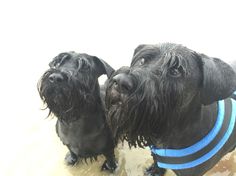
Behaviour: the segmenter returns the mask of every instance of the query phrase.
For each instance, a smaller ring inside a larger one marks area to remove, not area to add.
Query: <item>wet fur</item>
[[[130,146],[138,147],[143,147],[151,145],[155,145],[161,148],[184,148],[193,144],[207,134],[214,124],[217,111],[217,105],[215,101],[229,97],[236,89],[236,77],[235,73],[231,67],[219,59],[215,58],[211,58],[205,55],[197,53],[181,45],[166,43],[158,45],[141,45],[136,48],[130,67],[123,67],[116,71],[109,80],[109,84],[106,93],[106,106],[108,110],[107,120],[110,127],[116,140],[127,140]],[[179,176],[199,176],[215,165],[220,158],[235,147],[236,139],[236,130],[234,130],[232,137],[219,154],[206,163],[195,168],[183,170],[175,170],[174,172]],[[133,89],[122,92],[120,87],[116,88],[115,76],[122,74],[133,83]],[[164,175],[164,169],[156,168],[156,159],[153,155],[154,164],[147,174],[152,175]],[[177,76],[171,72],[177,71]],[[142,58],[146,61],[142,64]]]
[[[114,147],[115,147],[110,130],[107,125],[106,122],[104,106],[104,96],[101,97],[100,94],[104,95],[105,87],[100,90],[100,87],[98,83],[98,77],[103,74],[109,75],[114,71],[107,63],[97,57],[84,54],[80,54],[73,52],[59,54],[49,65],[51,68],[44,73],[38,84],[38,90],[41,98],[47,106],[49,110],[49,115],[52,114],[57,117],[56,131],[61,140],[68,148],[70,152],[66,157],[68,164],[73,164],[77,161],[91,159],[89,161],[96,160],[98,155],[103,154],[107,159],[102,167],[107,167],[108,170],[113,171],[116,167],[116,163],[114,153]],[[54,81],[50,80],[53,74],[59,75],[58,81]]]

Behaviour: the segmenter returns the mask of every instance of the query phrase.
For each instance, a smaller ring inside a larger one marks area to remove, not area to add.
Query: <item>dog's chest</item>
[[[81,122],[77,121],[73,122],[74,123],[69,123],[69,124],[58,121],[57,120],[56,129],[57,133],[59,137],[65,146],[66,145],[71,146],[75,146],[79,147],[81,142],[83,141],[83,124]]]
[[[106,146],[106,141],[107,143],[108,137],[104,133],[103,126],[100,130],[96,128],[91,124],[86,123],[82,120],[78,120],[69,124],[63,123],[59,121],[57,121],[56,128],[57,133],[60,139],[64,145],[68,146],[70,150],[74,152],[75,154],[86,157],[91,155],[95,155],[101,153],[105,147],[106,148],[110,146]]]

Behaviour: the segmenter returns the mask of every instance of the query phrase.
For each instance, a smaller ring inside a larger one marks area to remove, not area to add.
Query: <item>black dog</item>
[[[55,57],[49,65],[50,69],[45,72],[38,84],[38,88],[41,98],[47,105],[51,113],[52,113],[58,118],[56,126],[56,131],[64,145],[68,147],[69,151],[65,159],[68,165],[73,165],[81,159],[96,159],[97,155],[103,154],[106,158],[106,160],[101,168],[104,170],[114,171],[116,167],[116,163],[114,153],[114,144],[110,130],[106,122],[104,107],[105,90],[100,90],[98,81],[98,77],[103,74],[107,74],[108,78],[112,74],[113,70],[107,63],[97,57],[84,54],[80,54],[73,52],[69,52],[67,53],[62,53]]]
[[[178,176],[198,176],[202,175],[211,168],[226,154],[234,149],[236,145],[235,110],[235,101],[230,97],[236,89],[236,77],[235,73],[231,67],[219,59],[215,58],[211,58],[205,55],[197,53],[187,48],[176,44],[167,43],[158,45],[141,45],[136,48],[130,67],[124,67],[115,72],[109,81],[106,97],[106,106],[108,110],[108,123],[116,139],[127,140],[130,146],[150,146],[154,160],[154,164],[146,170],[146,174],[159,176],[164,175],[166,168],[172,169]]]

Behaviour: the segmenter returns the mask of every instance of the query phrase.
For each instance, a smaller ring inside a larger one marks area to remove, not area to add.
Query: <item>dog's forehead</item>
[[[156,55],[160,53],[160,48],[155,45],[145,45],[143,48],[134,55],[134,58],[141,56],[139,55],[144,55],[151,54]]]
[[[91,62],[92,61],[92,57],[89,55],[85,53],[76,53],[76,55],[75,53],[73,57],[75,58],[73,59],[84,60],[88,62]]]
[[[53,59],[62,59],[69,58],[70,57],[70,53],[68,52],[63,52],[59,54]]]
[[[150,45],[146,45],[134,56],[133,60],[144,57],[145,59],[145,56],[152,57],[152,59],[167,59],[169,58],[165,56],[170,54],[172,55],[177,56],[178,56],[187,61],[191,62],[195,55],[195,52],[192,50],[179,44],[167,43],[161,43],[163,44]]]
[[[156,49],[159,51],[161,56],[165,55],[169,53],[171,53],[175,55],[178,55],[184,57],[191,57],[193,52],[192,50],[188,49],[189,48],[182,46],[184,45],[169,43],[162,43],[164,44],[155,45]]]
[[[68,52],[63,52],[57,55],[56,58],[66,58],[64,57],[75,59],[84,59],[89,57],[89,55],[84,53],[78,53],[74,51],[70,51]]]
[[[89,63],[89,58],[90,56],[86,54],[77,53],[73,51],[69,51],[71,52],[64,52],[59,54],[54,58],[53,59],[50,65],[52,65],[53,64],[58,66],[68,64],[75,64],[75,61],[77,64],[77,61],[82,60],[86,62],[87,63]]]

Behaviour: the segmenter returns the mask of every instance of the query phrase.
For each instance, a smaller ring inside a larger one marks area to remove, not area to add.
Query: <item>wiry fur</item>
[[[84,54],[80,54],[73,52],[59,54],[49,65],[51,68],[44,73],[38,84],[38,90],[41,98],[47,106],[49,110],[49,115],[54,114],[58,119],[56,126],[57,133],[64,145],[67,145],[69,152],[66,157],[66,162],[69,164],[74,164],[78,161],[85,160],[86,163],[90,157],[90,161],[96,160],[98,155],[103,154],[107,159],[103,165],[103,169],[107,169],[113,171],[116,167],[116,163],[114,155],[114,142],[112,138],[111,133],[106,123],[104,106],[103,105],[104,97],[99,96],[106,90],[100,89],[98,82],[98,77],[103,74],[109,75],[114,71],[107,63],[97,57]]]
[[[107,120],[110,127],[116,140],[127,140],[130,146],[141,147],[154,145],[160,148],[170,148],[178,149],[185,148],[192,145],[204,137],[212,128],[215,121],[217,110],[217,105],[216,101],[229,97],[236,89],[236,77],[235,73],[231,67],[219,59],[209,57],[205,55],[197,53],[181,45],[168,43],[157,45],[141,45],[136,48],[130,67],[123,67],[115,72],[109,80],[106,96]],[[232,150],[235,146],[236,137],[232,137],[222,151],[207,162],[195,168],[173,171],[179,176],[200,176],[217,163],[223,155]],[[156,158],[154,155],[154,164],[147,170],[149,175],[163,175],[166,171],[157,167],[156,162]],[[233,134],[236,135],[236,129]]]
[[[82,80],[76,75],[72,76],[72,75],[67,76],[67,73],[60,72],[63,76],[63,77],[67,79],[67,83],[63,84],[63,86],[60,86],[50,83],[48,77],[53,73],[59,73],[59,71],[53,68],[52,68],[47,71],[43,75],[38,84],[38,88],[41,98],[47,106],[49,110],[49,115],[52,113],[57,117],[62,120],[74,120],[70,118],[78,118],[77,114],[83,113],[83,111],[87,112],[88,108],[94,109],[97,105],[102,103],[99,96],[94,96],[91,87],[97,85],[89,85],[88,83],[92,84],[93,80],[90,81],[89,75],[90,73],[83,75]],[[98,89],[98,87],[93,87],[93,89]],[[97,90],[98,95],[100,90]]]
[[[107,96],[106,100],[109,111],[108,112],[108,122],[115,133],[116,138],[126,139],[131,146],[137,146],[142,147],[150,145],[157,142],[152,140],[158,139],[159,144],[167,140],[171,130],[176,126],[181,126],[185,125],[181,119],[180,115],[183,103],[184,96],[183,85],[179,82],[165,81],[165,77],[167,77],[168,68],[174,66],[174,60],[177,56],[169,53],[165,55],[164,62],[158,66],[160,70],[155,72],[154,71],[150,71],[148,67],[138,68],[134,66],[130,68],[124,67],[116,71],[111,77],[107,91]],[[137,85],[134,91],[129,94],[122,100],[121,98],[122,104],[113,104],[109,102],[113,99],[110,90],[113,84],[112,78],[120,73],[128,73],[133,79],[134,85]],[[186,64],[184,60],[181,60],[181,56],[178,56],[179,68]],[[188,71],[182,70],[184,74],[183,76],[188,74]],[[180,124],[175,124],[178,118],[179,120]],[[197,58],[193,51],[192,56]],[[172,121],[174,117],[176,121]],[[166,124],[161,126],[158,124]],[[134,65],[135,60],[133,62]]]

